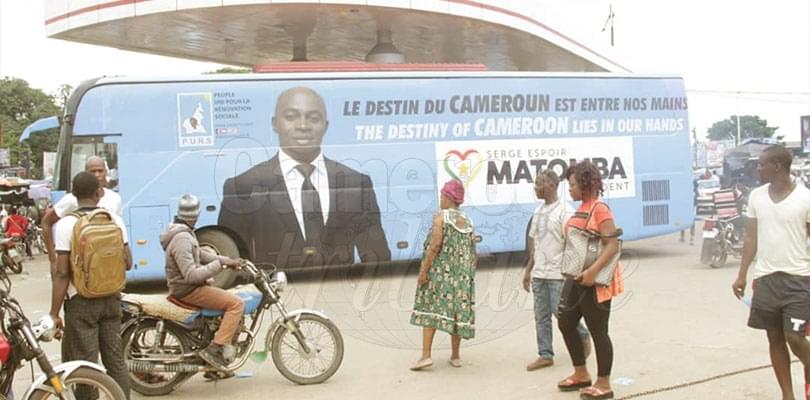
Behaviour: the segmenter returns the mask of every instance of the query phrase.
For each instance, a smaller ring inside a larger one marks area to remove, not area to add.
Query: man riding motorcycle
[[[19,240],[25,243],[26,256],[32,257],[30,245],[26,240],[29,223],[28,218],[20,214],[18,207],[12,207],[10,215],[6,218],[5,225],[5,236],[9,238],[19,238]]]
[[[240,260],[217,255],[205,249],[200,249],[194,230],[200,211],[200,202],[194,195],[186,194],[179,199],[177,217],[160,236],[160,241],[165,253],[165,265],[167,281],[170,295],[181,302],[201,308],[224,311],[222,322],[211,344],[199,353],[200,357],[212,366],[223,372],[227,371],[228,363],[223,355],[223,347],[230,345],[239,327],[243,312],[244,304],[241,298],[222,289],[209,286],[207,281],[226,268],[238,268]]]

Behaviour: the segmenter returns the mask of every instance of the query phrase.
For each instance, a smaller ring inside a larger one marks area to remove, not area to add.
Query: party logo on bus
[[[444,170],[450,178],[460,180],[466,188],[472,180],[474,180],[480,173],[484,164],[483,158],[477,150],[473,149],[465,150],[451,150],[446,153],[444,158],[442,164]]]
[[[179,147],[193,147],[214,146],[214,141],[212,95],[211,93],[178,93],[177,98],[178,124]]]

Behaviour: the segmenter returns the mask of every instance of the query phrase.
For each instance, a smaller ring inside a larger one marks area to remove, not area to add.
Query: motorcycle
[[[39,254],[47,254],[47,249],[44,241],[42,228],[36,225],[33,220],[29,218],[29,223],[27,231],[26,238],[27,245],[31,248],[36,248],[39,252]]]
[[[197,353],[210,344],[221,321],[222,311],[191,308],[170,296],[125,294],[121,297],[124,316],[122,327],[122,341],[132,389],[143,395],[164,395],[170,393],[195,374],[203,372],[208,379],[224,379],[234,376],[234,372],[245,364],[248,358],[263,362],[269,350],[276,367],[285,378],[297,384],[314,384],[324,382],[337,371],[342,362],[344,350],[341,332],[327,316],[317,311],[303,310],[288,311],[280,297],[288,282],[284,272],[268,273],[245,259],[240,267],[252,277],[252,283],[229,290],[244,299],[244,317],[233,342],[232,351],[225,353],[229,372],[220,372],[202,360]],[[272,305],[280,313],[266,334],[263,352],[252,352],[266,310],[271,310]]]
[[[18,236],[14,236],[10,237],[6,237],[0,238],[0,259],[2,262],[3,267],[7,268],[13,272],[18,274],[22,272],[23,266],[22,262],[24,258],[25,251],[24,244]]]
[[[55,338],[56,326],[54,321],[48,314],[32,325],[25,315],[18,301],[10,296],[11,285],[5,272],[0,269],[0,278],[7,289],[0,289],[0,327],[3,331],[0,335],[0,398],[4,399],[13,397],[12,388],[15,373],[25,361],[31,362],[36,361],[43,373],[35,379],[21,398],[25,400],[54,398],[73,399],[79,394],[92,394],[94,398],[124,400],[126,395],[113,379],[106,375],[106,371],[99,365],[85,361],[72,361],[53,366],[39,343],[47,342]]]
[[[714,268],[722,267],[726,263],[729,253],[739,260],[742,256],[744,233],[742,229],[735,229],[735,222],[741,222],[741,216],[736,216],[729,218],[712,217],[704,219],[703,232],[703,242],[701,252],[701,262],[709,265]]]

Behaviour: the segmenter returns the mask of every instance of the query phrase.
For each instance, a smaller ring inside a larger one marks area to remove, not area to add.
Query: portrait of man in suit
[[[322,152],[321,144],[329,125],[324,99],[308,87],[295,87],[285,91],[278,97],[271,125],[279,139],[279,152],[273,157],[225,181],[218,223],[239,235],[255,262],[276,264],[280,268],[293,268],[318,265],[346,265],[355,263],[355,251],[363,263],[390,261],[391,256],[382,226],[378,204],[370,177],[326,157]]]

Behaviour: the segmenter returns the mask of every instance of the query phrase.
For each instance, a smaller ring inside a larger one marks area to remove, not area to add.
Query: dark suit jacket
[[[330,195],[330,209],[321,240],[313,240],[307,245],[302,234],[286,186],[277,154],[271,159],[258,165],[235,177],[227,179],[224,184],[223,197],[218,224],[238,233],[255,263],[275,263],[280,269],[317,265],[345,265],[354,263],[354,251],[356,247],[362,262],[390,261],[391,255],[381,224],[379,208],[370,178],[338,162],[324,158],[329,181]]]

